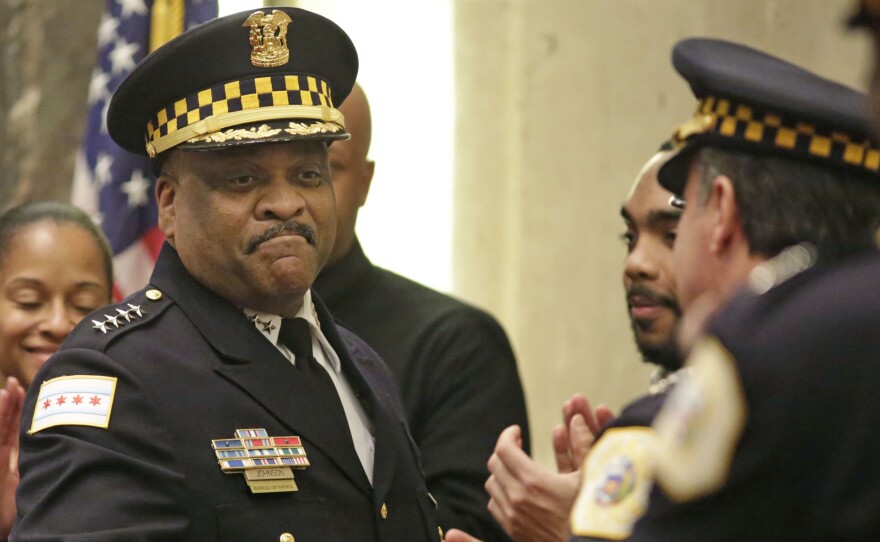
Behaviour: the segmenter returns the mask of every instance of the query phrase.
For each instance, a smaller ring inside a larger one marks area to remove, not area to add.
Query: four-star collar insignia
[[[252,493],[286,492],[299,491],[291,469],[307,469],[310,465],[300,438],[295,436],[270,437],[265,429],[236,429],[234,438],[211,440],[221,471],[228,474],[243,473]]]
[[[271,333],[271,331],[277,328],[272,319],[266,320],[262,320],[258,314],[254,314],[248,316],[249,321],[258,325],[262,325],[262,331],[266,333]]]

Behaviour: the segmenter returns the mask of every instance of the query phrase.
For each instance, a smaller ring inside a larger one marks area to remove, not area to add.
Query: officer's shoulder
[[[94,311],[83,319],[69,335],[64,345],[65,348],[85,348],[103,351],[113,342],[144,328],[157,319],[173,304],[172,300],[156,287],[150,285],[134,293],[117,303],[105,306]]]
[[[794,274],[764,291],[747,290],[734,297],[716,317],[710,325],[712,332],[728,343],[742,337],[744,345],[799,344],[803,346],[827,339],[829,333],[836,333],[843,329],[849,334],[870,333],[875,319],[871,315],[880,309],[880,294],[872,285],[880,269],[880,255],[873,250],[860,254],[852,255],[840,261],[822,262]]]
[[[799,295],[804,285],[814,280],[816,275],[821,273],[824,269],[815,270],[814,266],[817,258],[815,248],[811,245],[805,243],[786,248],[776,256],[756,266],[750,273],[745,287],[735,294],[714,319],[717,324],[721,320],[725,329],[737,329],[737,323],[745,324],[754,321],[764,315],[784,308],[791,297]]]

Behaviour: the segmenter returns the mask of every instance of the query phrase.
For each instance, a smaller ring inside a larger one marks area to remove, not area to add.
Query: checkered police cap
[[[348,138],[343,116],[336,108],[348,95],[355,81],[358,67],[357,53],[349,37],[333,22],[319,15],[298,8],[280,8],[267,12],[244,12],[216,19],[187,31],[143,59],[116,91],[109,105],[107,120],[110,136],[121,146],[129,151],[154,157],[170,148],[208,149],[238,145],[307,139],[331,140]]]
[[[686,183],[690,158],[695,150],[703,146],[738,149],[757,154],[774,154],[872,175],[880,175],[880,153],[873,127],[873,120],[867,96],[841,84],[828,80],[780,59],[742,45],[714,39],[694,38],[680,41],[673,49],[673,65],[689,84],[698,102],[696,114],[677,128],[671,139],[679,152],[662,166],[658,173],[661,186],[680,195]]]

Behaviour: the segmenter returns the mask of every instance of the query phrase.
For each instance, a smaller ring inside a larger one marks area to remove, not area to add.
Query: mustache
[[[272,226],[267,229],[262,233],[254,237],[248,242],[246,254],[252,254],[259,245],[281,234],[293,234],[302,236],[307,241],[309,245],[316,246],[316,238],[314,230],[310,225],[304,224],[295,220],[291,220],[286,222]]]
[[[659,293],[642,284],[634,284],[627,292],[627,304],[631,307],[633,298],[638,297],[642,298],[653,304],[667,307],[673,310],[676,314],[680,316],[682,312],[680,306],[676,297]]]

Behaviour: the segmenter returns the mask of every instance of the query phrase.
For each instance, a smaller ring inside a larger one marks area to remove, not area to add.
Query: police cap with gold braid
[[[337,108],[348,95],[355,81],[358,68],[357,53],[349,37],[333,22],[319,15],[298,8],[278,8],[270,10],[238,13],[210,21],[187,31],[143,59],[116,91],[110,103],[107,118],[108,130],[115,142],[129,151],[154,157],[172,148],[198,150],[259,143],[314,139],[322,140],[347,139],[343,117]]]
[[[704,146],[738,149],[760,155],[773,154],[816,163],[880,178],[880,153],[873,127],[873,120],[867,96],[841,84],[826,79],[780,59],[742,45],[714,39],[692,38],[676,43],[673,52],[673,64],[690,86],[699,103],[695,116],[679,126],[671,138],[678,151],[657,173],[661,185],[675,194],[681,194],[687,181],[688,168],[695,150]]]

